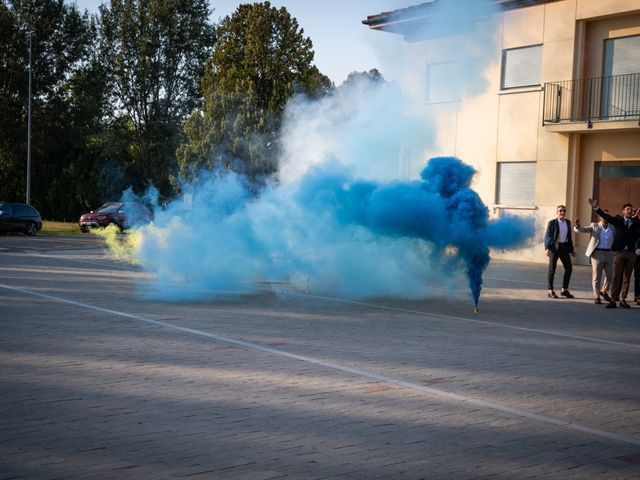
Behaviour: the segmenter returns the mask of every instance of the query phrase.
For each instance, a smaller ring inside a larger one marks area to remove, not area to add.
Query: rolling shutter
[[[604,76],[621,75],[635,73],[640,73],[640,35],[630,36],[605,40],[605,47]]]
[[[497,177],[496,204],[506,206],[535,206],[536,162],[503,162],[498,164]]]
[[[504,50],[502,61],[502,79],[501,88],[504,89],[540,85],[541,79],[542,55],[542,45],[536,45],[524,47]]]
[[[618,119],[624,119],[637,116],[640,112],[640,104],[638,80],[638,75],[632,75],[640,73],[640,35],[636,35],[605,40],[605,55],[603,69],[603,76],[601,102],[601,110],[603,118]]]

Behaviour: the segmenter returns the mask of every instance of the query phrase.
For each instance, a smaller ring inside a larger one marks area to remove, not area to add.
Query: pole
[[[32,37],[33,31],[28,31],[29,39],[29,67],[28,90],[28,130],[27,153],[27,175],[26,198],[26,204],[30,205],[31,197],[31,120],[32,98]]]

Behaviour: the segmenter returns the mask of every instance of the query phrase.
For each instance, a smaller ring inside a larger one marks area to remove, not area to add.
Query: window
[[[4,204],[0,204],[0,214],[6,218],[7,218],[12,216],[12,209],[11,205]]]
[[[600,165],[598,171],[598,177],[601,178],[640,178],[640,165],[622,165],[617,161],[613,166],[603,162]]]
[[[542,50],[542,45],[530,46],[503,50],[502,61],[502,71],[501,88],[506,89],[531,86],[541,85]]]
[[[14,211],[14,215],[17,217],[24,217],[29,216],[30,213],[27,206],[25,205],[14,205],[13,209]]]
[[[461,98],[461,88],[463,76],[463,70],[461,62],[444,62],[428,64],[426,68],[426,100],[429,102],[438,102],[455,101]]]
[[[640,89],[639,85],[640,73],[640,35],[630,36],[610,39],[606,39],[604,45],[604,59],[602,93],[602,116],[606,117],[623,119],[632,116],[637,116],[640,112]]]
[[[536,162],[503,162],[498,164],[497,175],[496,202],[498,205],[518,207],[531,207],[535,205]]]
[[[640,73],[640,35],[630,36],[605,40],[605,47],[604,76],[618,75]]]

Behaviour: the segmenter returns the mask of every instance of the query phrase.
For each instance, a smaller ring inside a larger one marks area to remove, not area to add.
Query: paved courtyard
[[[432,297],[418,301],[385,298],[355,301],[318,295],[313,291],[295,292],[282,285],[266,285],[260,294],[189,303],[169,303],[142,299],[145,273],[109,258],[96,236],[29,237],[0,235],[0,479],[148,479],[183,478],[263,480],[270,479],[640,479],[640,308],[607,310],[591,301],[590,267],[576,266],[572,283],[575,300],[545,298],[545,265],[494,261],[486,273],[479,314],[474,314],[463,279],[434,289]]]

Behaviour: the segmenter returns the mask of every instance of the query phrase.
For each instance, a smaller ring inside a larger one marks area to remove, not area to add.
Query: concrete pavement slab
[[[143,299],[145,272],[109,258],[96,237],[44,237],[0,236],[0,378],[3,386],[0,405],[0,478],[301,478],[427,478],[431,479],[512,478],[640,478],[640,466],[631,460],[640,450],[640,309],[608,311],[591,303],[590,269],[576,265],[572,284],[576,300],[547,300],[543,265],[494,261],[486,274],[479,315],[474,315],[465,287],[433,290],[433,296],[423,300],[334,298],[314,292],[295,292],[282,285],[266,286],[261,293],[184,304]]]

